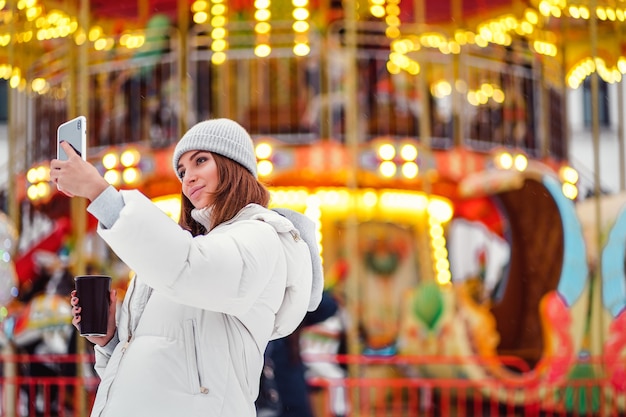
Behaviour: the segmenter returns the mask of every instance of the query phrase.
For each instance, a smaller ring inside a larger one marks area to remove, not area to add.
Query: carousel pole
[[[618,158],[619,162],[619,191],[622,192],[626,191],[626,166],[625,155],[626,149],[625,145],[624,124],[623,118],[624,110],[624,82],[623,79],[616,85],[617,91],[618,107],[618,115],[617,119],[618,124],[617,128],[618,150],[619,154]]]
[[[17,376],[17,364],[15,360],[15,347],[11,339],[6,338],[6,344],[2,347],[3,365],[3,374],[6,379],[2,391],[2,408],[6,417],[17,417],[16,408],[17,388],[15,382],[11,380]],[[9,173],[13,173],[17,172],[16,154],[17,144],[17,136],[15,130],[15,124],[17,120],[17,113],[13,105],[12,100],[16,98],[16,89],[10,88],[8,92],[8,160]],[[15,226],[20,230],[19,215],[19,207],[17,199],[17,193],[15,181],[8,181],[8,213],[9,217]],[[15,64],[15,19],[10,19],[9,26],[11,40],[8,46],[8,61],[12,68]],[[8,0],[6,9],[12,12],[16,10],[15,4],[17,0]]]
[[[539,138],[540,143],[539,147],[540,151],[540,157],[545,158],[549,153],[549,114],[547,114],[549,110],[549,98],[548,100],[549,91],[546,78],[546,66],[543,60],[539,59],[535,59],[537,69],[538,67],[539,85],[538,103],[539,113]]]
[[[618,102],[617,111],[617,123],[618,121],[617,133],[619,156],[618,155],[619,164],[619,191],[621,192],[626,191],[626,170],[625,163],[626,165],[625,157],[626,145],[625,147],[624,124],[623,118],[624,112],[624,80],[622,76],[622,80],[616,85]],[[621,45],[622,39],[622,23],[618,23],[616,30],[617,41],[618,45]]]
[[[599,88],[598,71],[597,68],[591,75],[591,94],[592,128],[593,151],[594,173],[594,204],[595,212],[596,244],[597,252],[596,273],[592,274],[590,286],[597,297],[601,294],[601,289],[600,276],[602,269],[602,220],[601,207],[600,160],[599,107],[598,109],[599,97]],[[590,0],[590,30],[591,52],[592,59],[596,60],[598,52],[597,18],[596,14],[597,0]],[[596,318],[596,323],[590,326],[594,334],[590,334],[590,339],[595,346],[591,346],[594,352],[601,352],[603,344],[602,315],[598,314]]]
[[[549,110],[549,104],[548,89],[546,77],[546,67],[545,60],[548,58],[542,59],[538,55],[534,60],[534,64],[533,66],[536,70],[538,78],[538,112],[538,119],[537,138],[539,142],[540,157],[544,158],[548,156],[549,144],[549,121],[550,115],[548,114]],[[515,138],[516,147],[520,145],[516,136]]]
[[[7,111],[8,113],[8,167],[10,173],[18,172],[17,154],[18,150],[17,137],[15,125],[18,121],[16,108],[17,102],[16,98],[17,89],[10,88],[7,95],[8,101]],[[7,208],[9,217],[15,226],[19,229],[20,220],[19,203],[17,196],[16,181],[8,181],[7,187],[8,195]],[[7,47],[8,63],[12,68],[15,64],[15,48],[13,40]],[[15,39],[15,19],[11,19],[9,23],[9,31],[11,39]],[[7,6],[7,10],[14,10],[14,5],[16,0],[9,0]]]
[[[362,350],[358,331],[359,317],[359,277],[356,265],[358,257],[358,227],[356,191],[358,187],[357,177],[358,163],[358,147],[359,137],[358,114],[359,110],[357,88],[357,20],[357,0],[343,0],[346,23],[346,31],[345,36],[347,64],[345,87],[345,100],[347,104],[345,108],[345,126],[346,142],[350,164],[347,170],[346,185],[350,195],[351,205],[354,209],[350,210],[346,219],[345,254],[350,263],[346,285],[346,307],[350,318],[347,330],[348,353],[352,356],[359,355]],[[358,377],[360,372],[358,364],[350,362],[348,367],[349,375],[353,377]],[[353,401],[356,406],[359,402]]]
[[[420,140],[425,147],[426,140],[428,143],[428,147],[430,147],[431,136],[432,132],[431,121],[431,110],[429,97],[428,82],[426,75],[426,69],[427,59],[423,58],[420,58],[421,76],[417,77],[416,87],[420,104],[421,111],[419,117],[419,132]],[[426,12],[425,5],[425,0],[415,0],[413,5],[415,12],[415,22],[417,26],[417,33],[420,33],[424,31],[425,21],[424,17]],[[425,55],[422,48],[420,52],[422,57]]]
[[[567,65],[567,42],[563,41],[561,45],[561,81],[560,87],[562,96],[561,111],[560,117],[561,125],[565,127],[562,131],[562,141],[564,147],[565,145],[564,155],[569,155],[570,142],[571,136],[569,127],[567,95],[567,82],[565,76]],[[568,19],[562,19],[562,25],[561,32],[565,34],[569,32],[570,27]],[[566,160],[570,160],[568,156]]]
[[[463,146],[465,137],[464,126],[465,119],[462,105],[465,101],[457,90],[456,88],[452,88],[453,105],[453,142],[454,146],[459,147]],[[463,19],[463,0],[451,0],[451,9],[453,21],[457,22],[458,26],[462,25]],[[453,81],[456,81],[460,79],[461,54],[454,54],[452,58],[453,60]]]
[[[79,115],[89,116],[88,57],[89,42],[84,42],[75,48],[71,45],[73,51],[69,63],[71,78],[71,85],[74,89],[74,94],[68,94],[68,114],[70,118]],[[73,250],[74,262],[74,275],[81,275],[85,273],[86,267],[84,246],[87,224],[86,202],[85,198],[70,198],[70,214],[72,226],[72,237],[75,245]],[[79,26],[86,34],[89,29],[90,0],[79,0],[78,9],[78,20]],[[75,395],[77,415],[83,417],[87,416],[87,403],[84,379],[76,390]],[[84,357],[87,353],[87,346],[84,338],[77,337],[76,350],[80,358]],[[81,358],[77,364],[78,378],[83,379],[86,374],[84,370],[84,362]]]
[[[432,131],[431,118],[431,102],[429,98],[429,91],[427,75],[426,73],[429,68],[427,68],[428,61],[425,57],[425,52],[420,51],[422,59],[420,58],[421,76],[417,77],[417,81],[416,86],[421,108],[419,123],[419,131],[420,141],[425,149],[430,151]],[[414,7],[418,33],[423,32],[426,23],[424,18],[425,14],[425,0],[414,0]]]
[[[425,156],[424,160],[430,160],[432,155],[431,144],[432,131],[431,118],[431,110],[430,90],[428,84],[428,76],[427,72],[430,68],[424,52],[420,51],[419,53],[422,59],[419,60],[421,69],[421,73],[417,80],[416,87],[418,90],[421,111],[419,121],[419,139],[421,146],[420,150]],[[423,222],[418,223],[416,240],[420,242],[421,250],[418,251],[419,265],[420,276],[429,282],[435,279],[432,258],[432,252],[429,250],[430,246],[428,214],[425,214],[426,217]],[[425,0],[414,0],[414,7],[418,33],[424,32],[425,24]],[[429,198],[432,191],[431,180],[431,172],[425,171],[421,176],[423,178],[422,185],[423,191]],[[454,57],[455,61],[455,78],[458,73],[458,59]],[[455,119],[455,124],[459,120]],[[425,168],[429,170],[430,166]]]
[[[178,137],[182,137],[183,133],[189,128],[188,123],[188,114],[189,110],[188,105],[188,99],[189,89],[187,59],[189,23],[189,2],[185,0],[177,0],[177,6],[179,42],[179,46],[178,73],[181,90],[180,109],[181,109],[178,124]]]

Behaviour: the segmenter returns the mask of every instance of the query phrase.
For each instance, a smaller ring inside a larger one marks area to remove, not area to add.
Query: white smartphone
[[[85,161],[86,159],[87,137],[87,126],[86,117],[82,116],[79,116],[62,124],[58,127],[57,134],[57,159],[64,160],[68,159],[66,152],[61,148],[60,143],[62,141],[68,142]]]

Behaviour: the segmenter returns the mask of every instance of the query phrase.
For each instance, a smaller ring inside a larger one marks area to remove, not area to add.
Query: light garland
[[[309,38],[309,33],[310,27],[308,20],[310,16],[310,12],[308,8],[309,5],[308,0],[292,0],[294,22],[292,26],[294,33],[294,40],[293,53],[297,56],[305,56],[310,53]]]
[[[255,32],[255,43],[254,54],[258,57],[263,58],[269,56],[272,50],[270,43],[271,23],[270,25],[271,12],[270,10],[271,0],[255,0],[254,4],[255,10],[254,17],[256,22],[254,30]]]
[[[405,35],[401,33],[400,9],[398,0],[369,0],[369,13],[373,16],[385,20],[387,25],[386,34],[396,46],[406,40],[415,45],[439,50],[443,54],[459,54],[463,46],[471,45],[483,48],[493,44],[507,46],[511,44],[513,35],[528,37],[531,49],[538,54],[549,57],[557,57],[559,50],[554,32],[539,30],[542,19],[563,19],[588,20],[593,16],[601,22],[626,22],[626,6],[621,2],[601,2],[593,9],[586,1],[550,0],[539,0],[534,7],[529,7],[519,16],[509,13],[481,22],[474,30],[456,29],[451,36],[436,32]],[[89,40],[94,51],[112,51],[117,46],[131,50],[141,48],[147,41],[142,31],[124,32],[117,40],[108,34],[97,24],[86,30],[79,27],[77,18],[59,9],[48,10],[37,0],[18,0],[13,9],[9,9],[6,0],[0,0],[0,22],[12,22],[12,31],[5,24],[0,26],[0,47],[72,37],[78,46]],[[195,0],[190,8],[195,24],[210,24],[212,28],[211,35],[212,63],[218,66],[226,60],[227,43],[228,0]],[[309,33],[310,10],[308,0],[292,0],[293,11],[294,55],[303,56],[310,54]],[[270,0],[255,0],[255,54],[260,57],[270,56],[272,49],[270,42],[271,24]],[[9,81],[9,87],[22,91],[28,88],[37,94],[46,94],[51,89],[46,79],[23,80],[25,62],[0,65],[0,77]],[[419,64],[406,55],[419,48],[413,47],[400,51],[392,47],[387,65],[390,73],[396,74],[402,71],[415,75],[420,72]],[[611,83],[619,82],[624,71],[619,65],[611,66],[596,58],[592,71],[597,71],[604,81]],[[576,89],[589,74],[587,67],[590,57],[582,60],[571,68],[566,76],[568,86]],[[620,55],[619,61],[626,59]]]

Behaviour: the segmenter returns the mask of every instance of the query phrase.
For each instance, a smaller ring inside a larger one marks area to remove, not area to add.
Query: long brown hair
[[[270,194],[266,187],[255,178],[248,170],[238,163],[228,158],[212,152],[218,172],[218,185],[214,195],[214,203],[212,212],[210,229],[234,217],[242,208],[251,203],[255,203],[265,207],[269,205]],[[179,223],[182,227],[188,230],[195,236],[207,233],[206,228],[192,218],[191,212],[194,207],[188,198],[181,192],[181,215]]]

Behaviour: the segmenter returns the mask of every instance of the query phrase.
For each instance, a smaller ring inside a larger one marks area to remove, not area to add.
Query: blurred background
[[[247,128],[255,141],[260,177],[272,190],[272,205],[302,211],[317,224],[327,289],[339,308],[333,317],[302,329],[297,340],[312,410],[315,416],[372,415],[624,415],[626,408],[626,255],[624,97],[626,1],[617,0],[139,0],[122,3],[99,0],[0,0],[0,340],[2,347],[2,415],[84,415],[98,381],[91,370],[91,351],[71,328],[67,297],[76,274],[108,273],[122,295],[131,273],[95,235],[96,221],[85,213],[85,201],[65,197],[49,183],[49,160],[55,157],[57,125],[80,114],[87,116],[88,158],[118,188],[139,188],[176,221],[179,214],[179,183],[170,166],[173,147],[187,127],[207,118],[230,117]]]

